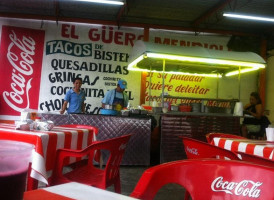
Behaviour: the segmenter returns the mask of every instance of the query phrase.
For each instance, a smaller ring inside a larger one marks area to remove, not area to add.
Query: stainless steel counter
[[[96,126],[99,130],[97,140],[103,140],[127,134],[133,133],[133,134],[129,142],[123,159],[121,165],[141,165],[150,166],[150,153],[151,131],[151,117],[128,117],[114,116],[96,115],[74,114],[65,115],[55,114],[42,114],[42,120],[52,120],[56,125],[69,124],[78,124]]]

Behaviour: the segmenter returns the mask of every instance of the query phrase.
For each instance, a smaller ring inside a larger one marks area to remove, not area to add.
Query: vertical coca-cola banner
[[[44,30],[38,30],[8,26],[2,26],[0,57],[0,78],[1,82],[0,87],[0,115],[15,116],[19,116],[22,109],[38,109],[41,72],[43,56],[43,50],[45,34]]]

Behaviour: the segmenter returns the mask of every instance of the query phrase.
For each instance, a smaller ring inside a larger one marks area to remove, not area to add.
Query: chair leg
[[[185,195],[184,200],[189,200],[190,196],[189,192],[187,191],[185,191]]]
[[[117,179],[114,184],[114,188],[115,192],[121,194],[121,189],[120,178],[119,180]]]

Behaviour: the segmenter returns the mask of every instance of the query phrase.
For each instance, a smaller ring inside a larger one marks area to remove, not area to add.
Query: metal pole
[[[238,97],[240,102],[240,97],[241,83],[241,66],[239,66],[239,70],[238,79],[238,86],[239,84],[238,88],[239,86],[238,91]]]
[[[217,80],[217,90],[216,99],[218,99],[219,87],[219,79],[218,77]],[[219,73],[217,74],[218,76],[219,77]]]
[[[149,88],[149,98],[150,96],[149,101],[149,107],[151,104],[151,98],[152,100],[151,92],[151,84],[152,78],[151,69],[152,69],[150,65],[150,76],[149,83],[150,87]]]
[[[164,75],[165,77],[165,59],[163,59],[163,64],[162,79],[162,107],[164,107],[164,91],[165,85],[164,87],[165,82],[164,78],[165,79]]]

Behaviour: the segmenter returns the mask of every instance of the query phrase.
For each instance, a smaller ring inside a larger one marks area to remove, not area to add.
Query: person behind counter
[[[120,79],[117,84],[117,87],[114,89],[108,91],[102,101],[102,107],[105,108],[105,105],[111,105],[115,110],[120,111],[120,110],[128,105],[128,95],[124,92],[127,87],[127,83],[125,80],[121,79]]]
[[[84,113],[85,109],[85,105],[84,102],[86,98],[85,92],[82,89],[81,91],[82,79],[80,78],[75,78],[73,81],[74,88],[70,89],[66,94],[64,100],[65,100],[61,110],[60,113],[61,114],[62,114],[67,110],[67,111],[69,114],[74,113]],[[68,109],[67,109],[67,105],[69,102],[69,106]]]
[[[247,137],[249,132],[255,132],[257,133],[261,131],[263,127],[264,130],[270,123],[267,117],[263,115],[263,111],[261,98],[257,92],[252,92],[250,95],[250,103],[246,104],[244,107],[244,114],[247,115],[244,119],[242,127],[242,136]]]

